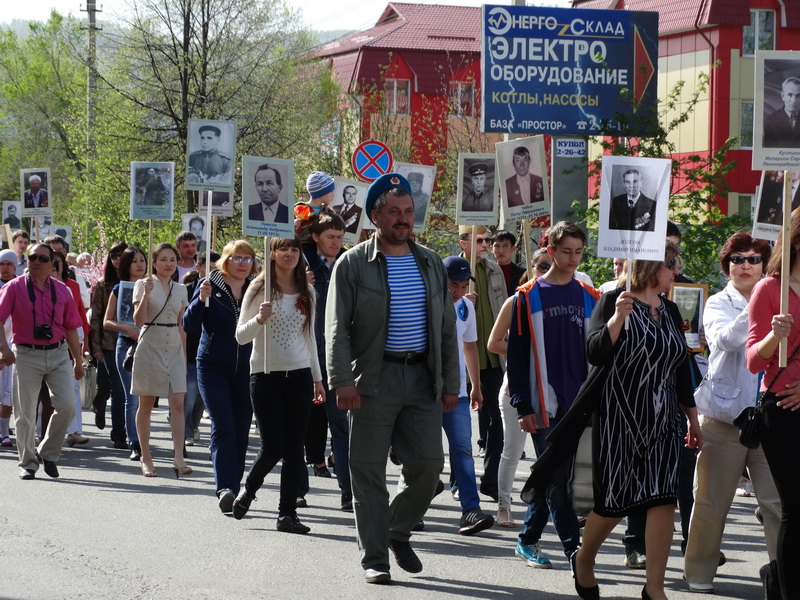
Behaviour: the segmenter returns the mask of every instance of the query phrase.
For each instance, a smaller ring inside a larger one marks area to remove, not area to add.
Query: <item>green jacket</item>
[[[389,301],[388,275],[385,257],[377,248],[377,235],[349,250],[336,261],[327,298],[325,325],[326,359],[329,386],[331,390],[355,384],[362,395],[373,396],[378,392],[385,345],[388,333]],[[409,241],[427,292],[428,308],[428,365],[435,379],[434,399],[440,399],[443,393],[459,394],[460,374],[454,311],[447,284],[447,274],[439,256],[429,249]]]

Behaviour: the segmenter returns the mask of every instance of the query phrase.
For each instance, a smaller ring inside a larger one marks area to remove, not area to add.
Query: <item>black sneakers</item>
[[[278,518],[277,523],[277,530],[283,532],[298,534],[305,534],[310,532],[310,528],[302,524],[296,516],[283,516]]]
[[[411,573],[418,573],[422,571],[422,564],[408,541],[402,541],[394,539],[389,539],[389,547],[394,554],[397,564],[404,570]]]
[[[249,509],[252,501],[256,500],[256,496],[250,493],[244,488],[233,502],[232,513],[235,519],[240,520],[245,516]]]
[[[460,520],[459,533],[463,535],[472,535],[489,528],[494,525],[494,518],[484,513],[478,508],[474,508],[464,512]]]

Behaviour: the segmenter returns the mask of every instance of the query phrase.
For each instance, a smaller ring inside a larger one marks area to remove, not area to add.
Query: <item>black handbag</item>
[[[739,440],[741,444],[750,449],[755,449],[759,447],[760,443],[760,429],[763,419],[763,412],[762,393],[756,406],[751,406],[744,408],[734,421],[739,430]]]
[[[739,428],[739,440],[741,444],[750,449],[755,449],[759,447],[760,443],[761,435],[760,431],[764,416],[764,399],[766,395],[770,393],[771,387],[787,367],[783,367],[777,374],[765,392],[761,393],[755,406],[751,406],[744,408],[732,423]],[[791,363],[800,348],[800,344],[795,349],[787,361],[787,365]]]
[[[138,340],[132,342],[132,344],[128,349],[122,363],[123,369],[128,372],[132,372],[133,368],[135,354],[138,344]],[[153,325],[158,317],[166,307],[171,297],[172,291],[172,283],[171,281],[169,292],[165,304],[153,320],[149,323],[145,323],[145,325]],[[144,335],[146,331],[143,331],[140,335],[140,339]]]

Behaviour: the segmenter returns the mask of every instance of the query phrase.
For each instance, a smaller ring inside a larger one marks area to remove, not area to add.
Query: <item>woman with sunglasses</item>
[[[770,246],[766,241],[754,239],[746,232],[738,232],[726,240],[720,254],[721,271],[730,279],[724,290],[708,298],[703,313],[703,326],[710,351],[708,373],[695,394],[704,446],[697,459],[695,481],[695,496],[684,560],[684,578],[691,591],[709,593],[714,592],[713,581],[718,566],[721,542],[727,516],[742,472],[747,469],[754,486],[764,525],[770,560],[775,558],[780,515],[780,500],[762,448],[749,449],[738,442],[738,428],[732,423],[742,410],[756,402],[758,393],[758,375],[750,373],[746,367],[744,346],[748,335],[748,304],[754,287],[761,279],[770,254]]]
[[[139,397],[131,392],[131,373],[122,367],[129,348],[139,339],[139,331],[133,320],[132,290],[135,283],[147,275],[147,263],[144,251],[134,246],[129,246],[122,252],[119,263],[120,282],[113,286],[105,311],[103,323],[105,330],[117,333],[114,360],[116,369],[124,394],[125,428],[128,436],[131,453],[130,460],[139,462],[141,458],[141,447],[136,427],[136,415],[139,404]]]
[[[320,404],[325,401],[313,327],[315,320],[314,288],[307,283],[304,261],[301,260],[301,241],[296,237],[292,239],[272,238],[270,242],[270,257],[264,269],[270,269],[271,290],[265,302],[265,270],[258,276],[245,295],[236,331],[236,339],[242,344],[253,342],[250,364],[250,384],[251,400],[259,430],[261,447],[243,488],[233,503],[232,512],[236,520],[244,517],[268,473],[283,459],[277,526],[278,531],[299,534],[309,533],[310,529],[298,520],[296,510],[297,493],[301,472],[304,468],[304,441],[312,402]]]
[[[503,447],[498,470],[498,510],[496,522],[501,527],[511,528],[516,526],[511,511],[511,491],[517,467],[525,446],[526,434],[519,428],[517,411],[510,403],[507,377],[504,373],[499,399],[503,429]],[[498,314],[487,342],[487,349],[496,354],[505,356],[507,352],[507,336],[512,314],[513,295],[506,300]],[[551,266],[546,248],[540,248],[534,251],[532,261],[532,278],[535,279],[548,271]],[[527,280],[527,272],[521,276],[520,285]]]
[[[235,240],[225,246],[215,269],[198,285],[183,318],[184,329],[188,333],[202,331],[197,354],[197,375],[200,392],[211,420],[210,450],[219,509],[225,514],[230,513],[244,473],[249,434],[253,411],[249,391],[250,372],[249,361],[253,343],[237,344],[235,333],[244,295],[256,272],[255,251],[247,241]]]
[[[683,441],[679,413],[683,412],[688,420],[687,447],[700,449],[701,437],[692,390],[688,350],[681,326],[682,319],[676,305],[664,297],[672,285],[674,261],[678,254],[676,247],[667,241],[664,261],[632,260],[630,292],[620,289],[601,295],[591,317],[587,342],[587,358],[594,367],[573,406],[574,413],[581,414],[587,407],[587,399],[594,406],[593,439],[594,507],[587,518],[582,543],[571,559],[576,591],[583,600],[600,598],[594,571],[595,559],[601,545],[623,516],[646,509],[646,582],[641,594],[644,600],[665,600],[664,581],[669,550],[673,536],[674,516],[678,495],[678,479]]]
[[[116,242],[111,247],[104,263],[103,276],[97,281],[92,294],[90,306],[91,310],[89,342],[91,352],[97,363],[98,371],[98,390],[93,402],[93,411],[95,415],[95,425],[101,430],[105,428],[106,420],[106,404],[110,394],[111,402],[111,427],[110,436],[115,448],[122,449],[127,448],[125,421],[125,394],[117,370],[115,358],[116,338],[114,332],[105,330],[103,324],[104,317],[112,289],[119,281],[119,266],[121,255],[127,246],[126,242]]]
[[[88,341],[86,337],[90,328],[86,316],[86,312],[81,300],[80,284],[66,276],[68,268],[65,253],[55,251],[52,266],[52,277],[66,284],[70,291],[82,322],[82,326],[78,330],[79,340],[85,353],[88,349]],[[82,412],[80,388],[77,380],[73,379],[73,389],[75,396],[75,415],[67,431],[66,442],[71,447],[77,444],[88,444],[89,438],[82,435]],[[72,358],[76,361],[83,361],[83,356]]]
[[[800,454],[798,450],[798,434],[800,430],[800,325],[800,319],[793,316],[800,314],[800,261],[797,256],[800,249],[800,208],[792,211],[789,241],[780,235],[766,269],[767,277],[754,286],[749,305],[749,331],[746,343],[746,363],[751,372],[765,371],[761,384],[764,418],[760,434],[761,444],[781,500],[782,516],[778,535],[777,564],[783,598],[800,598],[800,571],[797,566],[800,555],[800,489]],[[780,310],[781,277],[789,277],[789,311],[783,315]],[[779,346],[782,339],[787,339],[787,365],[785,369],[779,367]],[[790,263],[782,265],[782,246],[785,242],[790,244]]]
[[[168,397],[173,448],[173,468],[176,478],[192,473],[191,467],[187,466],[184,459],[184,396],[186,392],[187,376],[185,350],[186,342],[182,324],[183,314],[188,304],[186,287],[172,280],[180,257],[178,251],[169,243],[158,244],[152,254],[153,274],[136,282],[133,295],[135,325],[141,329],[133,361],[131,392],[139,396],[139,406],[136,416],[136,426],[141,448],[141,471],[146,478],[157,476],[150,450],[151,414],[157,397]]]

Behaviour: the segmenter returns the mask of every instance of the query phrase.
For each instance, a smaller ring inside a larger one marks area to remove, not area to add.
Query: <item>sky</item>
[[[388,0],[286,0],[289,6],[302,12],[305,21],[312,30],[335,30],[344,29],[356,31],[366,29],[374,25],[388,4]],[[86,0],[29,0],[22,2],[7,0],[0,14],[0,23],[7,23],[15,19],[25,19],[46,21],[52,8],[63,14],[71,14],[78,19],[86,14],[80,10],[86,6]],[[97,5],[102,7],[103,12],[98,15],[99,20],[113,20],[115,14],[124,13],[129,0],[97,0]],[[415,3],[426,4],[442,4],[466,6],[480,6],[484,3],[479,0],[410,0]],[[528,3],[552,6],[569,6],[569,0],[539,0]],[[495,4],[511,4],[510,0],[503,1],[497,0]]]

